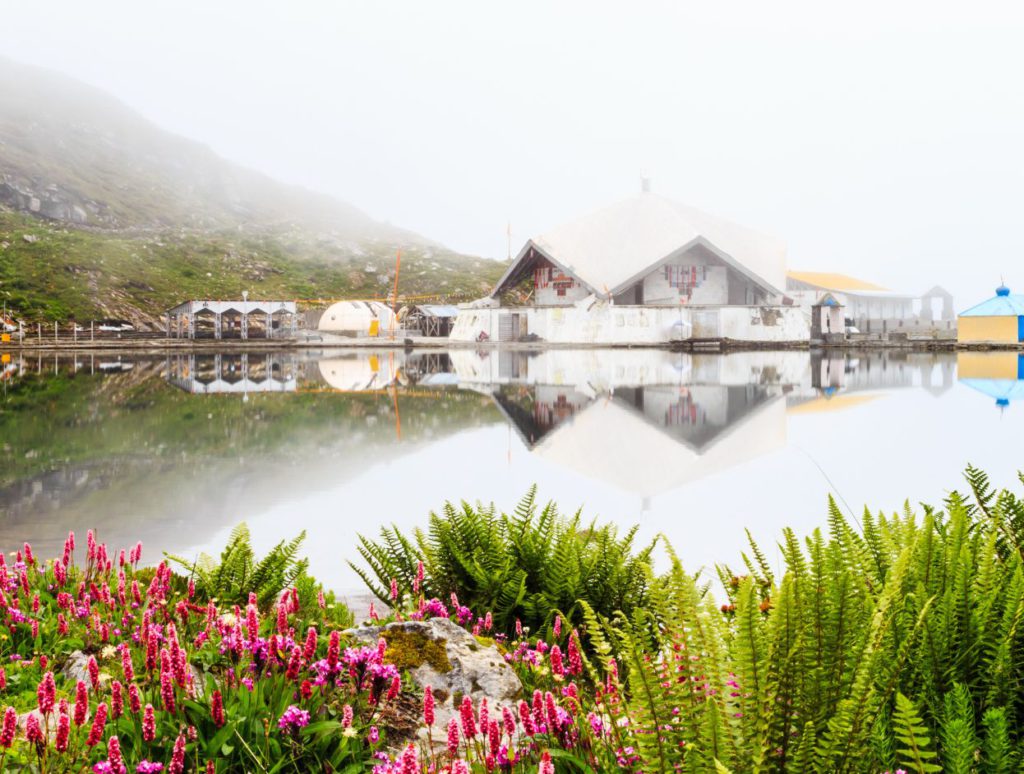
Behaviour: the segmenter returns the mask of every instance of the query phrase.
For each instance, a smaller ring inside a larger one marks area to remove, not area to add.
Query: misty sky
[[[990,294],[1000,275],[1024,293],[1024,6],[1014,3],[630,2],[602,3],[373,2],[79,1],[7,2],[1,5],[0,54],[64,71],[108,90],[163,127],[202,141],[226,157],[292,182],[334,194],[377,216],[468,252],[504,258],[506,221],[512,221],[514,250],[528,237],[573,216],[635,193],[644,169],[657,192],[786,238],[790,267],[845,271],[895,288],[921,292],[937,282],[952,289],[961,308]]]

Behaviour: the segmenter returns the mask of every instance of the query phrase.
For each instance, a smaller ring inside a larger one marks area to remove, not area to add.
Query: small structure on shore
[[[1015,344],[1024,343],[1024,295],[1013,295],[1005,285],[1000,285],[996,290],[995,296],[961,313],[958,318],[957,341],[964,344]]]
[[[318,323],[318,330],[325,332],[355,337],[377,337],[394,331],[397,326],[397,319],[393,309],[383,302],[370,300],[338,301],[326,309],[321,316]]]
[[[843,308],[846,320],[861,333],[890,333],[896,331],[908,331],[952,328],[954,319],[953,296],[938,285],[921,295],[891,290],[877,284],[839,273],[826,272],[788,271],[786,275],[786,292],[798,306],[809,310],[818,303],[824,294],[831,294]],[[846,325],[832,332],[842,333]]]
[[[165,312],[168,338],[210,338],[214,339],[237,338],[244,340],[251,338],[288,338],[294,336],[297,322],[297,309],[295,301],[248,300],[246,293],[242,300],[225,301],[217,300],[187,300]]]
[[[438,304],[420,304],[408,308],[402,316],[403,327],[416,331],[419,335],[427,337],[448,337],[459,311],[457,306]]]

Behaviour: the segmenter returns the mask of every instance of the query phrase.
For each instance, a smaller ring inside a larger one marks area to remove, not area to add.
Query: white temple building
[[[765,342],[806,341],[809,337],[809,315],[787,303],[785,296],[785,245],[777,239],[645,191],[639,195],[600,210],[528,240],[488,297],[461,309],[450,336],[455,341],[537,341],[572,344],[654,344],[702,338]]]

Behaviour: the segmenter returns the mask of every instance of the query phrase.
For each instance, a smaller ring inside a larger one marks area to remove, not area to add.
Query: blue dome
[[[1000,285],[996,290],[996,295],[1005,297],[1010,295],[1010,289],[1004,285]]]

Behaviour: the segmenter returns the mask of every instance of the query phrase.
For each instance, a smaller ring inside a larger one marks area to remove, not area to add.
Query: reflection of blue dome
[[[988,379],[968,378],[959,380],[964,384],[994,399],[997,406],[1002,408],[1008,407],[1012,401],[1024,400],[1024,380],[1018,379]]]

